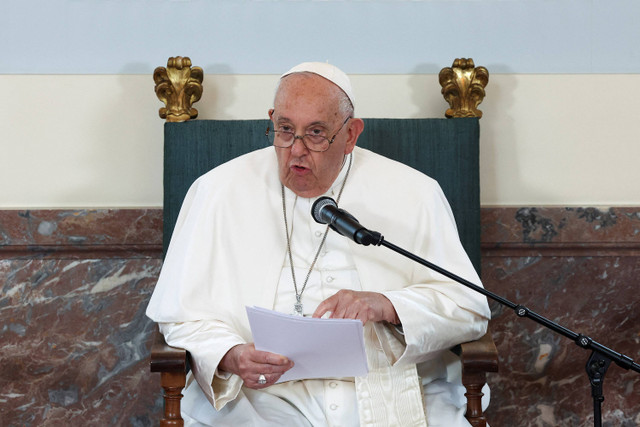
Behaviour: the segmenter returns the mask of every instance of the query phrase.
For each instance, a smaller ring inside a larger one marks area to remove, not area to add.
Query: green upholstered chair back
[[[479,129],[478,118],[454,119],[365,119],[365,128],[358,141],[358,145],[408,165],[430,176],[439,182],[452,207],[462,243],[477,271],[480,271]],[[190,185],[200,176],[216,166],[245,153],[264,147],[268,144],[264,135],[268,120],[197,120],[185,123],[165,123],[164,172],[164,249],[165,253],[184,197]]]

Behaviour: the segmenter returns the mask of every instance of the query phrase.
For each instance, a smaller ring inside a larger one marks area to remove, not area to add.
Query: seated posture
[[[147,310],[170,345],[189,350],[193,364],[181,404],[186,425],[387,426],[465,426],[465,402],[459,359],[448,350],[454,345],[479,338],[485,333],[490,314],[486,298],[416,263],[383,248],[361,246],[315,222],[310,213],[313,202],[322,196],[329,196],[353,213],[369,228],[383,231],[394,243],[479,285],[480,281],[459,240],[452,212],[437,182],[415,170],[355,145],[365,123],[354,116],[354,99],[349,78],[336,67],[323,63],[302,63],[281,76],[272,108],[268,113],[271,121],[268,137],[271,146],[243,155],[206,173],[193,184],[184,201],[157,286]],[[369,372],[366,376],[276,382],[295,362],[284,356],[254,349],[245,306],[256,306],[304,316],[359,319],[363,324]]]

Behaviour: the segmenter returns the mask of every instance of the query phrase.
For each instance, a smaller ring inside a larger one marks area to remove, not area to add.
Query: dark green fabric
[[[439,182],[452,207],[462,242],[476,269],[480,272],[479,126],[478,118],[464,119],[365,119],[365,129],[358,141],[358,145],[408,165],[430,176]],[[268,124],[268,120],[225,121],[213,120],[198,120],[189,122],[165,124],[164,195],[164,246],[165,252],[183,199],[191,183],[199,176],[218,165],[242,154],[268,145],[264,133]],[[386,230],[377,230],[384,234]]]

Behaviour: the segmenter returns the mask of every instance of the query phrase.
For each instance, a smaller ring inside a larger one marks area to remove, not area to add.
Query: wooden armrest
[[[452,351],[460,356],[462,367],[462,382],[466,389],[467,404],[466,417],[470,424],[475,427],[486,427],[486,421],[482,409],[482,389],[486,382],[486,372],[498,372],[498,356],[497,349],[489,331],[485,335],[478,340],[461,344],[453,348]]]
[[[164,416],[160,423],[161,427],[175,426],[182,427],[184,424],[180,414],[180,401],[183,396],[182,391],[186,383],[186,374],[189,368],[189,356],[186,350],[169,346],[166,342],[163,335],[159,332],[157,324],[153,334],[153,340],[151,349],[150,366],[151,372],[161,372],[161,384],[164,391],[164,401],[165,405]]]
[[[463,373],[484,372],[498,372],[498,354],[497,349],[489,331],[485,335],[478,340],[460,344],[460,356],[463,368]]]
[[[157,324],[153,334],[153,339],[151,353],[150,368],[151,372],[183,372],[186,374],[188,367],[188,358],[186,350],[169,346],[166,342],[163,335],[159,332]]]

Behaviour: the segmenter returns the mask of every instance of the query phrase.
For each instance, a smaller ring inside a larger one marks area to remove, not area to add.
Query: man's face
[[[341,170],[345,155],[351,153],[355,145],[358,135],[362,131],[361,120],[355,118],[355,126],[351,125],[354,120],[349,120],[341,130],[340,127],[346,118],[346,114],[339,111],[340,89],[328,80],[313,74],[293,74],[284,78],[276,96],[274,108],[269,113],[275,129],[287,128],[293,131],[299,136],[321,129],[329,138],[338,132],[333,143],[326,152],[316,152],[308,150],[300,139],[295,139],[293,145],[287,148],[275,148],[277,155],[280,179],[285,186],[301,197],[310,198],[322,195],[329,189]]]

